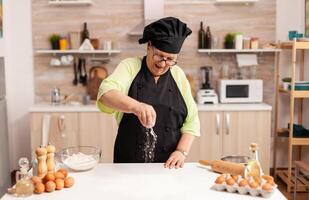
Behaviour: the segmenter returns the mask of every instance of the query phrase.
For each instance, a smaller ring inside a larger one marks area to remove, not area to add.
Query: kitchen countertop
[[[33,200],[52,200],[61,199],[65,200],[69,199],[80,200],[90,199],[92,200],[99,199],[128,200],[158,200],[162,199],[179,200],[195,200],[202,199],[231,200],[260,200],[265,199],[260,197],[253,197],[249,195],[242,195],[234,193],[220,192],[210,189],[214,182],[218,174],[212,172],[196,163],[186,163],[184,168],[180,169],[164,169],[162,163],[140,164],[135,164],[100,164],[91,171],[79,173],[70,173],[69,175],[75,177],[75,185],[71,188],[51,193],[46,193],[39,195],[33,195],[26,199]],[[268,200],[282,200],[286,199],[277,188]],[[21,199],[6,194],[1,200],[16,200]]]
[[[33,113],[34,112],[99,112],[99,111],[95,104],[85,105],[69,105],[65,104],[61,105],[53,105],[49,103],[39,103],[41,104],[37,104],[30,107],[29,111]],[[252,104],[246,103],[248,104],[220,104],[212,105],[214,104],[202,105],[198,105],[198,110],[201,111],[271,111],[272,107],[269,105],[264,103],[260,103]]]

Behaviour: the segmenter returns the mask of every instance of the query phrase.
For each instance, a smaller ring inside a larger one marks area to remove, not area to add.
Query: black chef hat
[[[173,17],[166,17],[154,22],[150,24],[145,27],[143,33],[143,37],[139,40],[139,44],[148,43],[146,42],[151,41],[152,45],[156,47],[158,49],[164,52],[169,53],[178,54],[186,37],[192,33],[191,29],[187,27],[187,25],[178,19]]]

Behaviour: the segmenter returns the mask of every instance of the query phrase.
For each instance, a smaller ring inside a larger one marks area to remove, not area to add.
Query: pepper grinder
[[[54,172],[55,170],[55,161],[54,157],[55,153],[55,146],[50,144],[46,147],[47,153],[47,158],[46,162],[48,174],[50,172]]]
[[[41,146],[40,147],[36,149],[36,154],[38,162],[37,171],[37,177],[38,175],[41,179],[42,178],[46,175],[47,171],[47,166],[46,161],[47,155],[46,157],[47,152],[46,148]]]

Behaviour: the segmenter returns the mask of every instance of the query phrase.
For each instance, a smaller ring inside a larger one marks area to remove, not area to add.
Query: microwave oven
[[[220,98],[220,102],[223,103],[259,103],[263,101],[263,80],[253,79],[234,80],[230,80],[220,79],[218,85],[218,90]]]

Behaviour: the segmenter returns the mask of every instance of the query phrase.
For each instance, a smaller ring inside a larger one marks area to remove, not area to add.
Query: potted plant
[[[50,42],[53,50],[59,50],[60,48],[59,42],[60,40],[60,35],[56,34],[54,34],[50,36]]]
[[[282,78],[283,85],[282,85],[284,90],[288,90],[289,88],[289,86],[291,82],[291,77],[286,77]]]
[[[235,34],[231,33],[229,33],[225,35],[224,41],[224,45],[225,49],[234,49],[235,44],[234,46],[234,44]]]

